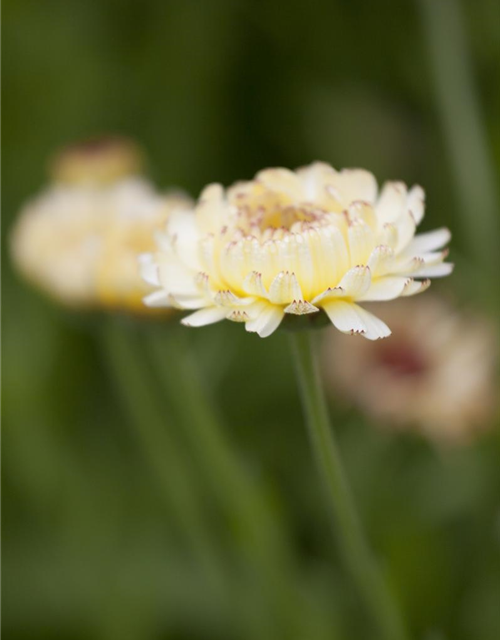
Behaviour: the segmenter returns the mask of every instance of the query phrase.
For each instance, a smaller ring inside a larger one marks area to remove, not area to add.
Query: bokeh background
[[[243,1],[149,0],[6,0],[4,4],[3,171],[3,628],[9,640],[89,639],[372,638],[376,635],[339,560],[303,426],[285,334],[261,341],[230,322],[194,331],[101,316],[80,316],[61,310],[21,282],[9,263],[8,234],[20,206],[46,182],[46,159],[56,147],[99,133],[121,133],[137,139],[149,153],[149,174],[161,189],[174,184],[196,194],[209,181],[232,183],[268,166],[299,166],[320,158],[338,167],[359,166],[372,170],[379,180],[398,179],[424,185],[428,196],[425,229],[446,225],[453,230],[452,259],[458,264],[453,277],[432,287],[498,321],[500,118],[500,4],[494,0],[377,0]],[[372,542],[417,639],[492,640],[500,637],[500,438],[495,426],[470,446],[441,450],[416,435],[381,432],[355,410],[332,398],[332,413],[356,497]],[[257,540],[275,526],[286,541],[275,555],[248,540],[251,535],[222,505],[186,432],[175,381],[161,387],[157,368],[176,370],[185,348],[197,392],[210,398],[219,414],[226,448],[251,487],[241,500],[264,500],[268,510],[261,523],[256,507]],[[176,460],[195,498],[197,527],[186,526]],[[196,555],[200,540],[210,548],[215,568],[206,568]],[[162,406],[151,410],[150,396]],[[140,359],[130,368],[127,357]]]

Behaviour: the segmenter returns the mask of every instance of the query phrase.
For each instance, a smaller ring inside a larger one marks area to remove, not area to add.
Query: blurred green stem
[[[247,563],[257,574],[257,585],[276,606],[285,638],[314,638],[323,636],[324,625],[318,607],[310,603],[300,589],[300,578],[296,573],[286,534],[282,530],[261,487],[253,480],[225,434],[192,355],[191,345],[184,335],[185,329],[172,329],[151,335],[151,351],[167,391],[183,416],[186,434],[190,441],[206,482],[211,484],[213,491],[229,522],[236,527],[238,543]]]
[[[381,573],[368,547],[346,478],[342,465],[336,440],[330,426],[327,406],[323,390],[314,344],[315,335],[310,331],[290,332],[290,338],[297,378],[311,443],[319,470],[325,482],[329,495],[329,504],[334,518],[338,540],[345,561],[369,609],[379,625],[382,636],[388,640],[401,640],[407,637],[402,619]]]
[[[493,278],[493,293],[498,301],[496,278],[500,265],[498,247],[498,215],[499,203],[487,139],[481,115],[478,94],[474,82],[472,64],[469,54],[461,5],[458,0],[419,0],[428,47],[438,108],[453,171],[458,195],[458,210],[461,215],[466,238],[475,261]]]
[[[209,579],[213,587],[221,593],[223,586],[223,579],[220,559],[208,532],[199,495],[193,484],[187,460],[174,438],[163,406],[158,405],[154,377],[145,360],[143,350],[137,342],[137,335],[111,318],[104,326],[102,333],[102,343],[106,356],[106,362],[111,372],[114,384],[135,429],[135,433],[156,476],[168,507],[173,513],[181,527],[183,535],[188,539]]]

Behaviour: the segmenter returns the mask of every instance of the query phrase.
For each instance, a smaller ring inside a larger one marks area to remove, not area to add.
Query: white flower
[[[55,182],[24,207],[14,227],[11,238],[12,257],[18,269],[34,284],[62,303],[70,306],[96,308],[106,307],[137,312],[146,311],[141,299],[151,290],[141,278],[138,263],[138,254],[154,249],[154,231],[163,227],[171,211],[181,204],[186,207],[187,198],[178,194],[167,196],[160,195],[147,180],[127,174],[136,165],[131,144],[114,139],[71,148],[60,155],[54,165],[58,168]]]
[[[384,427],[399,429],[414,429],[441,443],[457,443],[468,441],[474,434],[491,426],[495,411],[498,406],[497,394],[498,382],[495,375],[498,358],[498,334],[487,320],[475,314],[461,312],[439,299],[429,296],[418,305],[411,305],[406,301],[396,301],[385,313],[393,329],[393,335],[390,341],[373,344],[362,341],[352,342],[337,333],[326,333],[322,351],[326,376],[333,393],[349,399],[366,414]]]
[[[158,237],[158,252],[142,257],[144,278],[158,290],[144,299],[149,306],[172,306],[196,311],[182,321],[189,326],[200,326],[226,319],[245,323],[247,330],[265,337],[273,333],[286,315],[313,314],[323,310],[340,331],[376,339],[390,335],[389,327],[358,304],[370,301],[388,300],[421,292],[430,285],[429,278],[450,274],[453,265],[443,262],[447,254],[442,248],[451,238],[446,228],[415,236],[415,232],[424,215],[424,192],[418,185],[409,190],[400,182],[387,183],[379,194],[374,176],[365,170],[335,170],[326,164],[316,163],[295,172],[285,169],[271,169],[260,172],[253,181],[236,184],[225,193],[220,185],[210,185],[204,190],[196,207],[177,212],[169,218],[165,232]]]

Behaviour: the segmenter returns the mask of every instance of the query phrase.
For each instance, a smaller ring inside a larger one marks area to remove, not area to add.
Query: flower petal
[[[265,298],[269,297],[262,281],[262,274],[255,271],[251,271],[245,278],[243,282],[243,290],[250,295]]]
[[[364,295],[369,288],[371,283],[371,276],[369,267],[365,266],[356,266],[348,271],[341,280],[338,286],[328,289],[313,299],[311,303],[316,304],[327,299],[341,299],[345,298],[356,299]]]
[[[303,315],[318,312],[319,308],[306,301],[302,300],[298,300],[293,302],[284,309],[284,312],[288,314],[299,315]]]
[[[383,187],[378,200],[375,206],[375,210],[379,224],[392,223],[396,222],[404,211],[406,202],[407,192],[405,184],[401,182],[387,182]]]
[[[193,327],[199,327],[215,323],[223,319],[227,316],[228,312],[227,308],[214,306],[209,308],[199,310],[181,320],[181,322],[184,326]]]
[[[418,185],[414,185],[408,193],[406,205],[407,208],[411,213],[417,225],[419,225],[424,216],[425,206],[425,193],[423,189]]]
[[[368,266],[370,269],[373,277],[381,276],[385,275],[391,271],[394,261],[394,252],[392,248],[386,245],[379,245],[371,252],[368,262]]]
[[[451,238],[451,233],[448,228],[442,228],[415,236],[405,251],[410,255],[421,255],[421,254],[437,250],[441,248],[449,242]]]
[[[149,307],[170,307],[172,306],[169,294],[165,290],[161,289],[151,293],[143,298],[144,304]]]
[[[371,340],[382,338],[389,336],[392,333],[385,323],[358,305],[344,301],[339,300],[337,301],[328,301],[323,307],[334,326],[343,333],[360,334]]]
[[[286,272],[280,272],[271,283],[269,291],[269,299],[272,304],[287,304],[297,300],[301,300],[303,296],[300,286],[294,273]]]
[[[259,314],[254,318],[246,322],[246,330],[250,332],[255,332],[262,338],[267,337],[273,333],[278,327],[284,316],[284,310],[279,306],[268,304],[264,304]]]
[[[348,231],[348,238],[351,263],[355,265],[366,264],[374,245],[374,236],[371,227],[360,219],[355,219],[349,224]]]
[[[357,299],[361,301],[383,301],[395,299],[401,295],[409,279],[402,277],[388,276],[390,277],[384,277],[373,280],[368,291]]]
[[[411,278],[408,279],[404,289],[401,295],[405,297],[415,295],[424,291],[429,288],[431,284],[431,280],[427,279],[422,281],[418,281]]]
[[[417,277],[423,277],[427,278],[436,277],[444,277],[448,275],[453,271],[454,267],[454,263],[443,263],[435,265],[429,266],[425,266],[421,269],[412,274]]]
[[[138,256],[139,267],[142,278],[149,284],[153,286],[160,286],[158,267],[154,260],[154,256],[150,253],[146,253]]]

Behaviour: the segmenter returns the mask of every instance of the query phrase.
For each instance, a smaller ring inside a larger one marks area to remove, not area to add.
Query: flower
[[[99,144],[95,141],[59,154],[52,166],[58,168],[54,175],[54,182],[24,207],[14,227],[11,238],[11,250],[14,263],[25,277],[61,303],[75,307],[99,308],[103,307],[138,312],[147,311],[141,299],[151,290],[141,278],[138,263],[138,254],[154,249],[154,231],[163,227],[171,211],[189,201],[181,194],[161,195],[144,179],[129,173],[134,168],[139,166],[139,160],[133,161],[133,145],[113,138]]]
[[[273,333],[285,317],[324,312],[340,331],[376,339],[388,336],[390,331],[386,324],[357,303],[375,300],[388,300],[421,292],[430,285],[429,277],[445,276],[451,272],[452,265],[443,262],[448,252],[440,250],[451,238],[446,228],[415,236],[415,232],[424,215],[424,192],[418,185],[409,190],[400,182],[387,183],[379,195],[374,175],[361,169],[337,171],[322,162],[294,171],[280,168],[261,171],[253,181],[239,183],[225,192],[220,185],[209,185],[203,192],[194,210],[181,210],[168,219],[166,231],[158,237],[158,252],[142,257],[144,279],[158,289],[144,300],[147,305],[197,310],[182,321],[187,326],[200,326],[226,319],[245,323],[247,330],[264,337]]]
[[[113,184],[126,176],[137,175],[141,172],[144,162],[144,154],[135,142],[124,137],[114,136],[101,136],[82,141],[64,148],[55,154],[49,163],[49,173],[55,182],[74,185],[81,184]]]
[[[414,429],[439,442],[454,443],[467,441],[476,433],[490,425],[495,411],[497,382],[495,376],[498,352],[498,336],[487,320],[475,314],[460,312],[442,300],[430,296],[417,306],[410,306],[408,301],[399,300],[387,310],[386,316],[394,330],[392,340],[373,344],[363,341],[348,342],[344,336],[329,333],[325,337],[323,353],[325,374],[332,392],[348,398],[366,414],[385,426],[400,429]]]

